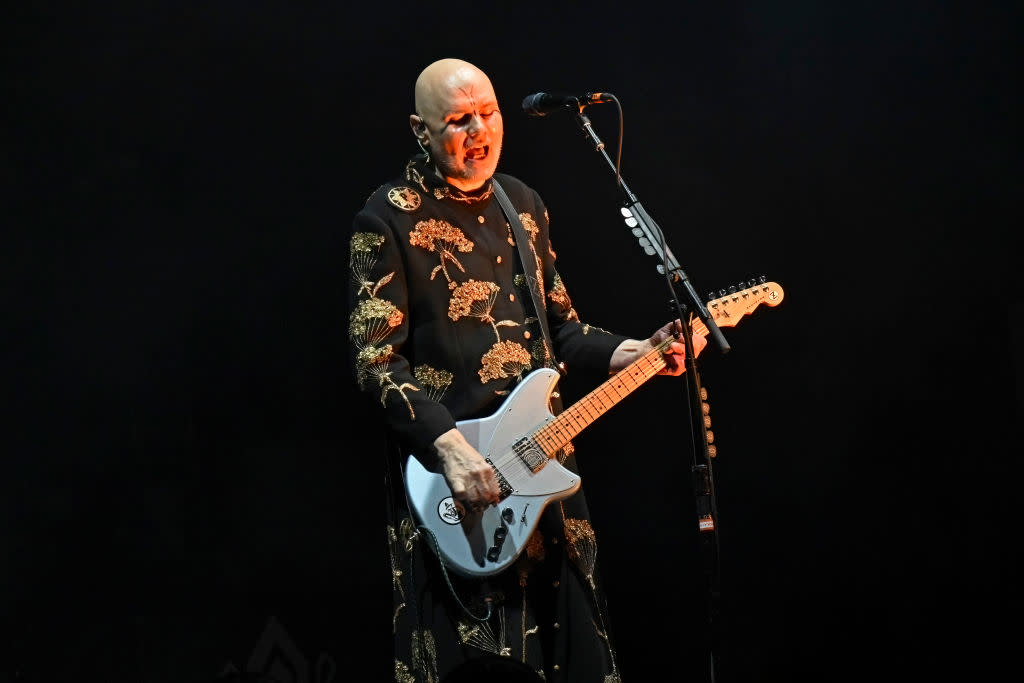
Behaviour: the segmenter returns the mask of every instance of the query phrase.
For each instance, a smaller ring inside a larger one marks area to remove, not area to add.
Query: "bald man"
[[[489,180],[496,170],[502,146],[503,126],[502,116],[492,84],[486,74],[472,64],[456,59],[442,59],[428,66],[419,76],[415,85],[415,100],[416,112],[409,117],[410,125],[422,148],[428,151],[438,172],[451,185],[463,191],[477,190]]]
[[[563,363],[570,369],[605,374],[619,371],[660,349],[664,375],[682,374],[684,345],[673,337],[679,321],[662,326],[648,338],[630,338],[581,321],[556,267],[546,207],[538,193],[517,178],[497,171],[503,140],[502,114],[491,81],[481,69],[463,60],[446,58],[426,66],[414,83],[415,112],[407,119],[420,148],[398,176],[378,187],[354,217],[349,260],[349,357],[356,382],[381,421],[358,426],[368,437],[382,436],[382,457],[388,465],[388,532],[394,599],[395,677],[397,681],[454,681],[470,667],[516,661],[536,675],[521,680],[607,683],[620,680],[595,564],[596,544],[571,442],[535,462],[528,459],[541,448],[479,441],[498,415],[507,440],[520,440],[562,411],[558,391],[536,392],[537,379]],[[532,488],[539,474],[563,477],[563,491],[539,493]],[[512,202],[511,218],[494,195],[496,187]],[[706,342],[696,334],[693,347],[699,352]],[[546,336],[539,317],[544,315],[550,335]],[[524,265],[519,246],[529,251]]]

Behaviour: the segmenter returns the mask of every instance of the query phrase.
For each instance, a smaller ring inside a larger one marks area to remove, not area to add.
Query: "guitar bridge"
[[[503,500],[509,496],[514,492],[513,488],[498,468],[493,465],[492,461],[488,458],[485,459],[491,466],[494,472],[498,482],[501,500]]]
[[[546,465],[548,459],[545,453],[528,437],[524,437],[518,441],[513,445],[513,450],[522,463],[534,473],[536,473]]]

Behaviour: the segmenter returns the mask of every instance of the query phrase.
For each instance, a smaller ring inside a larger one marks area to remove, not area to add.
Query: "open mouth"
[[[470,148],[466,151],[465,157],[467,160],[476,161],[485,159],[487,157],[489,150],[489,146],[478,146]]]

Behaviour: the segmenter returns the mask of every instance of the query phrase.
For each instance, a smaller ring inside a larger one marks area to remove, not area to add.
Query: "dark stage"
[[[384,546],[382,466],[366,455],[375,436],[348,373],[345,299],[348,226],[367,196],[416,150],[408,125],[414,78],[426,63],[450,55],[471,60],[490,74],[504,111],[505,147],[499,169],[532,183],[548,204],[560,269],[582,319],[641,337],[669,318],[666,282],[621,220],[615,175],[567,111],[529,119],[519,104],[531,92],[612,91],[623,106],[622,172],[701,295],[762,276],[784,288],[785,300],[722,329],[732,351],[709,347],[698,360],[715,436],[721,598],[709,629],[690,475],[693,454],[683,381],[656,377],[576,439],[625,683],[710,681],[708,643],[714,643],[715,681],[990,680],[1015,662],[1012,622],[1020,605],[1017,511],[1024,301],[1020,290],[1021,162],[1021,10],[1016,3],[679,3],[656,10],[642,5],[528,6],[224,3],[23,4],[7,22],[2,175],[8,191],[3,257],[5,410],[2,593],[7,633],[0,680],[210,683],[216,679],[310,682],[390,679],[390,578]],[[603,103],[586,111],[614,161],[619,139],[618,109]],[[562,390],[578,398],[592,379],[569,374]]]

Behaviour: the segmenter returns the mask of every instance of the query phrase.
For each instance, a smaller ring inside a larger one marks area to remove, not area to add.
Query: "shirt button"
[[[528,339],[532,336],[531,335],[529,331],[525,331],[524,333],[524,337],[527,339]]]
[[[556,622],[553,624],[553,628],[555,629],[559,629],[560,628],[560,624]]]
[[[511,293],[509,295],[509,300],[511,301],[515,301],[515,295]]]
[[[485,222],[485,219],[483,215],[479,215],[481,216],[478,216],[478,222],[482,224],[483,223]]]
[[[502,258],[500,255],[496,257],[496,262],[500,264],[502,262]]]
[[[557,580],[555,580],[552,582],[552,586],[555,588],[557,588],[560,584],[561,583]]]
[[[553,670],[558,671],[560,670],[560,666],[556,664],[552,666]]]

